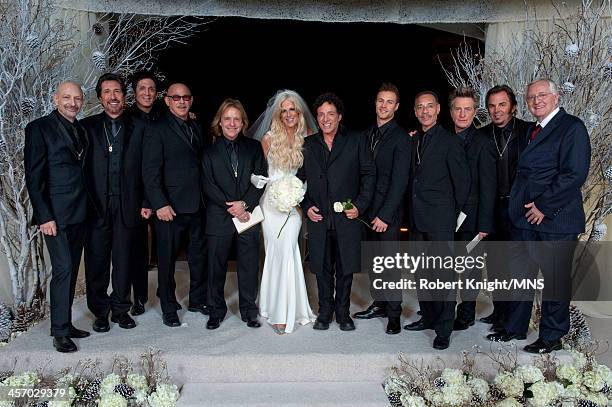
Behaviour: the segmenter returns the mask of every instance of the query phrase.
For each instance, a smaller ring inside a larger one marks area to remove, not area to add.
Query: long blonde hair
[[[304,116],[304,112],[307,107],[303,102],[303,99],[294,91],[287,90],[278,93],[274,101],[274,111],[270,129],[268,133],[270,144],[268,156],[270,161],[279,168],[287,170],[301,167],[303,163],[303,149],[304,139],[307,135],[307,128]],[[287,100],[291,101],[299,115],[297,128],[293,140],[289,140],[289,135],[281,119],[281,104]]]

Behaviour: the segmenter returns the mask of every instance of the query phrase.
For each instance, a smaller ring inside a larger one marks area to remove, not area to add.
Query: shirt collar
[[[544,128],[552,119],[560,110],[560,109],[561,108],[557,107],[547,116],[540,122],[536,123],[539,124],[541,128]]]

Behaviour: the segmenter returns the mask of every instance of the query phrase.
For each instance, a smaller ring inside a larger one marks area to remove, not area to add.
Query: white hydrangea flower
[[[521,378],[524,383],[535,383],[544,380],[544,376],[540,369],[535,366],[531,365],[520,365],[515,369],[514,374]]]
[[[133,397],[139,405],[143,404],[146,402],[147,398],[147,391],[139,390],[137,392],[136,390],[133,396]]]
[[[467,384],[471,388],[473,393],[477,396],[483,401],[488,400],[489,394],[489,385],[484,379],[475,378],[468,381]]]
[[[71,407],[72,405],[72,400],[52,400],[48,402],[48,406],[51,407]]]
[[[130,373],[132,374],[128,374],[127,379],[127,384],[131,386],[136,392],[141,391],[148,391],[148,384],[146,379],[145,376],[138,374]]]
[[[531,405],[535,407],[546,407],[552,404],[558,397],[558,392],[555,383],[540,381],[533,384],[530,388],[533,394],[533,398],[529,399]]]
[[[443,387],[441,391],[442,395],[443,405],[448,406],[461,406],[463,405],[472,399],[472,392],[470,387],[464,384],[460,385],[455,385],[447,386]]]
[[[563,396],[570,401],[575,401],[579,399],[582,393],[581,390],[580,386],[575,384],[570,384],[572,385],[567,386],[564,390]]]
[[[586,371],[583,376],[583,385],[587,387],[590,391],[598,392],[602,390],[605,385],[605,381],[594,371]]]
[[[128,405],[127,400],[117,393],[111,393],[103,396],[98,402],[97,407],[127,407]]]
[[[440,376],[445,380],[447,386],[451,386],[462,385],[466,383],[466,379],[465,376],[461,370],[457,369],[445,368]]]
[[[101,383],[100,386],[99,394],[102,396],[109,394],[115,394],[114,390],[117,385],[121,383],[121,377],[114,373],[111,373],[104,378]]]
[[[176,385],[163,383],[158,385],[155,392],[148,396],[148,400],[150,407],[174,407],[179,397],[179,393]]]
[[[300,179],[293,175],[287,175],[269,183],[266,195],[269,203],[277,210],[284,213],[288,213],[303,200],[305,193],[304,185]]]
[[[599,364],[593,369],[598,376],[610,387],[612,387],[612,370],[607,366],[600,364]]]
[[[18,387],[30,387],[34,386],[40,382],[40,379],[37,373],[28,371],[21,374],[15,375],[10,376],[1,383],[5,386]]]
[[[581,384],[582,380],[582,376],[580,372],[576,368],[574,365],[567,364],[563,364],[558,366],[556,370],[556,375],[559,379],[563,379],[568,381],[573,384],[577,385]]]
[[[568,351],[573,360],[573,365],[577,368],[575,369],[581,370],[586,366],[587,362],[586,356],[583,354],[575,350],[571,349],[568,350]]]
[[[496,376],[494,382],[495,386],[499,388],[506,397],[517,397],[522,395],[524,390],[524,383],[521,378],[509,372],[502,372]]]
[[[424,395],[426,400],[430,402],[430,405],[435,406],[439,406],[443,404],[443,398],[442,394],[438,391],[431,389],[429,389],[425,391]]]
[[[581,397],[599,406],[607,406],[608,404],[608,400],[606,396],[602,393],[588,392]]]
[[[0,400],[0,407],[14,407],[15,405],[14,401],[4,400]]]
[[[515,398],[510,398],[510,397],[503,400],[502,400],[494,405],[497,407],[522,407],[522,404],[518,402]]]
[[[418,396],[408,395],[410,394],[404,394],[400,396],[400,400],[402,404],[403,407],[427,407],[427,405],[425,401],[422,397]]]
[[[57,379],[56,383],[57,387],[64,387],[69,386],[74,382],[75,378],[71,373],[67,373],[67,374],[58,379]]]

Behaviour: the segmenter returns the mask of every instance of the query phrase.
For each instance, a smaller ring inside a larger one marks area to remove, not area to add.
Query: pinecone
[[[608,167],[604,173],[605,178],[608,180],[612,181],[612,166]]]
[[[493,400],[501,400],[505,398],[505,397],[502,391],[498,388],[494,386],[493,385],[490,392],[492,401]]]
[[[99,35],[103,34],[104,30],[103,25],[99,23],[94,23],[92,27],[93,32],[97,35]]]
[[[21,111],[24,116],[29,116],[33,111],[35,107],[35,100],[31,98],[24,98],[21,102]]]
[[[99,394],[101,380],[98,378],[86,383],[82,388],[82,392],[77,394],[77,401],[85,403],[93,403],[98,398]]]
[[[401,394],[399,392],[395,392],[387,395],[389,402],[392,407],[402,407],[402,403],[400,399]]]
[[[37,318],[38,313],[34,306],[29,308],[24,304],[20,304],[17,308],[15,317],[13,321],[13,332],[21,332],[26,331]]]
[[[9,377],[13,375],[13,372],[11,371],[4,371],[0,372],[0,383],[2,382]]]
[[[434,379],[433,383],[436,388],[441,388],[445,386],[446,386],[446,384],[445,380],[441,377],[436,377],[438,378]]]
[[[12,330],[12,312],[9,306],[5,304],[0,304],[0,341],[7,342],[10,338]]]
[[[607,62],[602,68],[602,74],[605,80],[612,80],[612,62]]]
[[[106,56],[103,52],[99,51],[94,51],[91,57],[95,67],[100,71],[103,72],[106,70]]]
[[[563,338],[563,342],[574,348],[579,347],[580,345],[588,343],[592,341],[592,337],[589,325],[582,313],[575,305],[571,304],[569,308],[570,316],[570,329],[567,335]]]
[[[591,401],[582,399],[578,401],[577,407],[600,407],[595,403]]]
[[[129,385],[124,383],[122,383],[115,386],[114,391],[119,394],[126,399],[127,399],[131,398],[134,394],[135,393],[135,389]]]
[[[40,45],[39,37],[35,34],[31,33],[26,37],[26,42],[31,49],[35,49],[39,47]]]
[[[611,391],[612,389],[607,385],[609,384],[605,384],[602,390],[601,391],[604,395],[608,396],[608,395]]]
[[[49,407],[49,401],[45,401],[31,402],[34,404],[30,404],[34,407]]]

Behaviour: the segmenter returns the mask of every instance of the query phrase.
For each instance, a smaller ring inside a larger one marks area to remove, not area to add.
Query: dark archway
[[[345,124],[354,129],[364,129],[374,121],[373,102],[376,90],[383,81],[391,81],[399,87],[402,99],[398,120],[407,130],[417,126],[412,111],[412,99],[417,92],[428,88],[438,92],[441,98],[443,115],[441,121],[446,124],[448,117],[445,100],[449,90],[438,59],[449,64],[451,50],[467,40],[473,48],[484,49],[483,43],[477,40],[421,26],[386,23],[325,23],[282,20],[262,20],[239,18],[219,18],[208,24],[204,31],[192,39],[188,45],[169,49],[160,56],[159,68],[171,78],[188,82],[197,98],[194,109],[203,123],[208,123],[222,100],[228,96],[242,100],[252,123],[265,108],[267,100],[279,89],[288,88],[298,91],[309,104],[319,93],[332,90],[343,99],[346,105]]]

